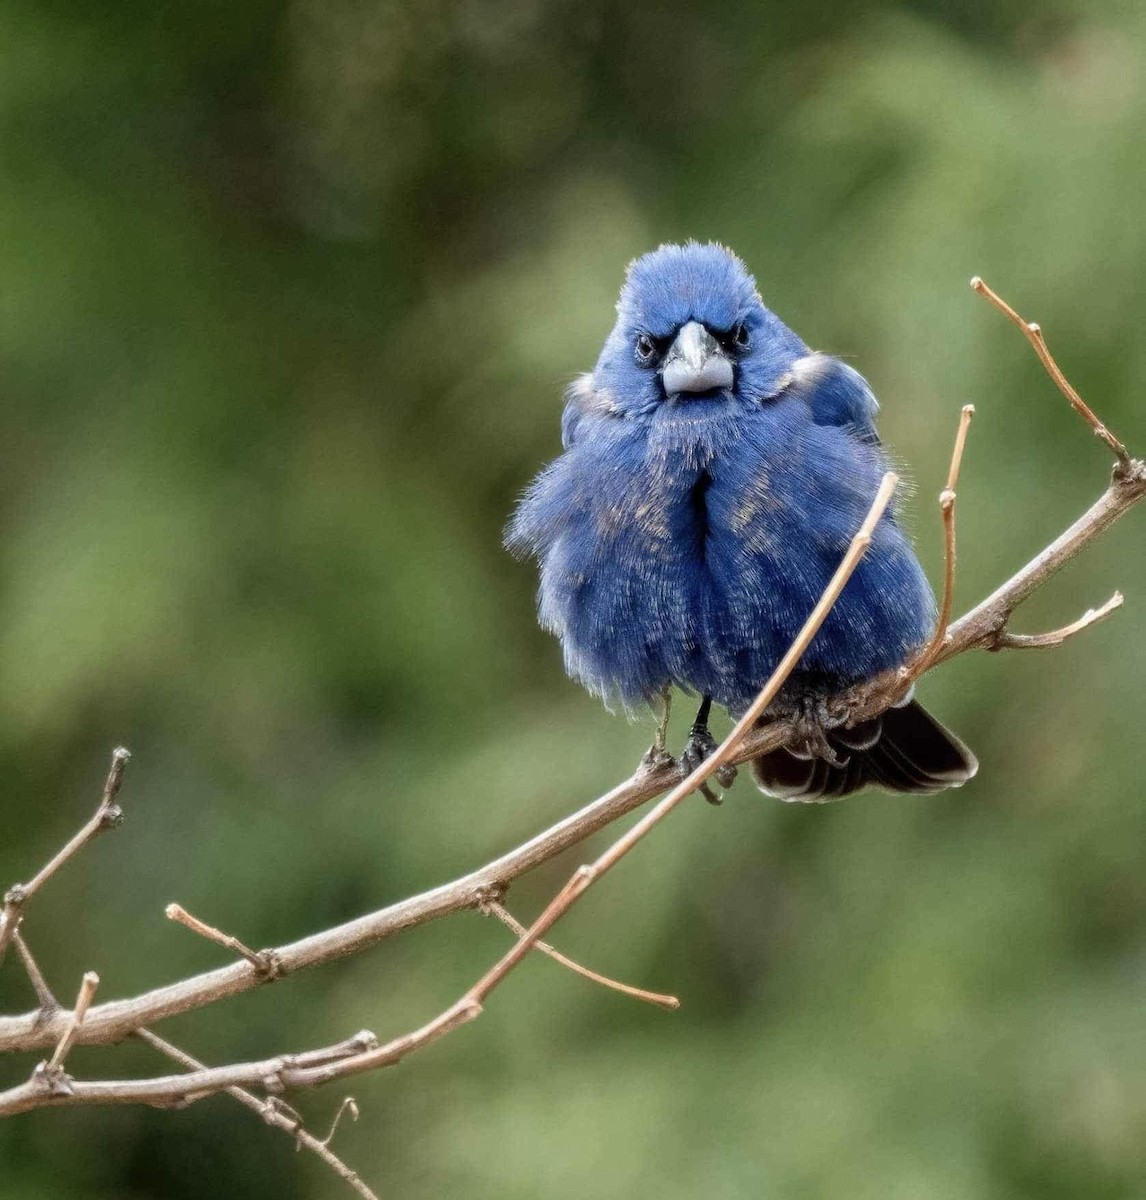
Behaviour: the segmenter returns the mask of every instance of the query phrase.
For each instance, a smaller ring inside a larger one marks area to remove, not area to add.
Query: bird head
[[[635,260],[630,266],[617,304],[617,321],[604,346],[593,375],[595,389],[606,392],[615,407],[630,416],[651,414],[661,407],[736,401],[758,401],[775,393],[790,363],[808,351],[799,338],[762,304],[753,279],[739,258],[720,245],[691,242],[684,245],[667,244]]]

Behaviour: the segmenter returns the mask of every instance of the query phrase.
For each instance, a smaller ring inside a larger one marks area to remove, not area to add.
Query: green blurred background
[[[563,676],[558,647],[534,627],[534,572],[502,553],[499,532],[517,493],[557,447],[562,384],[596,359],[626,260],[666,239],[719,238],[755,270],[765,299],[813,345],[849,357],[884,400],[883,433],[918,485],[909,516],[933,579],[940,561],[935,503],[960,405],[978,405],[961,492],[961,608],[980,598],[1079,514],[1106,481],[1109,460],[1044,377],[1023,339],[965,286],[978,271],[1043,327],[1081,392],[1141,452],[1146,308],[1146,10],[1105,0],[670,5],[489,0],[309,0],[198,4],[11,2],[0,11],[0,774],[0,882],[26,878],[91,809],[113,744],[132,748],[124,827],[92,848],[35,901],[25,931],[61,996],[93,967],[113,999],[225,961],[226,955],[162,919],[172,899],[258,946],[291,939],[463,873],[577,807],[628,773],[652,731],[609,716]],[[1129,604],[1116,618],[1053,653],[967,656],[926,681],[922,694],[980,753],[981,776],[968,788],[925,801],[872,795],[827,808],[782,807],[740,782],[722,809],[689,803],[563,924],[555,941],[600,970],[683,997],[674,1016],[599,990],[538,957],[495,996],[481,1021],[395,1069],[352,1082],[364,1115],[335,1144],[384,1197],[931,1200],[1146,1197],[1146,811],[1142,804],[1146,565],[1137,513],[1020,613],[1019,629],[1064,622],[1122,586]],[[40,1112],[0,1125],[0,1198],[343,1197],[338,1181],[224,1097],[172,1114],[137,1109]],[[213,1063],[324,1044],[366,1026],[387,1038],[443,1008],[509,943],[504,928],[467,912],[338,964],[162,1025],[161,1031]],[[78,1049],[70,1065],[88,1076],[167,1070],[150,1051]],[[528,918],[580,859],[572,855],[515,886],[510,907]],[[32,1006],[12,961],[0,973],[0,1011]],[[299,1099],[321,1132],[345,1088]],[[30,1059],[0,1063],[0,1083],[25,1078]]]

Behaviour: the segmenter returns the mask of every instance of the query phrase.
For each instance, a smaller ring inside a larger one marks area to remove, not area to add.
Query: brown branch
[[[273,950],[282,976],[362,951],[405,930],[478,905],[491,888],[502,888],[661,794],[683,778],[678,767],[667,761],[640,768],[627,780],[523,844],[465,876]],[[1076,555],[1146,497],[1146,463],[1135,460],[1079,519],[982,602],[952,624],[934,666],[974,648],[990,648],[1016,608]],[[126,999],[93,1006],[78,1039],[83,1044],[112,1044],[161,1019],[203,1007],[264,984],[268,979],[246,961],[229,964]],[[900,669],[846,691],[834,699],[832,709],[857,721],[876,715],[901,695],[912,679],[909,670]],[[54,1044],[64,1025],[62,1013],[45,1019],[38,1009],[20,1015],[0,1016],[0,1053],[41,1049]],[[748,737],[730,761],[738,764],[783,745],[794,733],[788,721],[767,722]]]
[[[667,789],[682,776],[675,766],[668,762],[651,769],[641,769],[600,798],[478,870],[426,892],[274,949],[283,976],[358,952],[400,932],[465,909],[476,908],[490,888],[500,888],[595,833]],[[90,1011],[80,1040],[85,1043],[115,1044],[139,1028],[176,1014],[191,1011],[264,984],[268,978],[242,960],[147,992],[134,998],[97,1005]],[[59,1017],[44,1020],[38,1010],[17,1016],[0,1016],[0,1053],[31,1050],[53,1045],[64,1025]]]
[[[542,936],[596,882],[633,849],[659,823],[733,757],[742,742],[771,703],[809,645],[870,544],[873,530],[890,502],[898,477],[887,472],[869,511],[838,568],[795,640],[755,700],[712,754],[667,793],[657,805],[588,866],[581,866],[528,930],[523,931],[517,942],[456,1002],[419,1030],[347,1057],[324,1051],[220,1068],[204,1068],[181,1076],[136,1080],[87,1082],[66,1079],[66,1085],[46,1089],[35,1073],[29,1081],[0,1094],[0,1116],[51,1105],[140,1103],[157,1104],[187,1103],[232,1086],[257,1085],[273,1092],[310,1087],[389,1065],[482,1014],[484,1000],[519,965]]]
[[[1118,474],[1107,489],[1081,517],[995,591],[951,626],[950,636],[936,660],[938,664],[974,647],[989,648],[1017,608],[1092,541],[1102,534],[1146,496],[1146,462],[1132,458],[1126,471]]]
[[[27,883],[13,885],[5,894],[3,909],[0,913],[0,964],[4,959],[7,948],[19,927],[25,907],[42,886],[102,831],[116,827],[123,820],[123,813],[116,801],[130,752],[121,746],[113,752],[111,765],[104,786],[100,802],[94,814],[63,848]]]
[[[69,1106],[79,1104],[143,1104],[159,1107],[181,1106],[233,1086],[256,1086],[274,1095],[295,1086],[294,1079],[300,1073],[321,1069],[339,1061],[356,1059],[377,1048],[377,1039],[368,1030],[354,1037],[327,1047],[295,1054],[281,1055],[253,1062],[213,1068],[204,1067],[183,1074],[122,1081],[82,1081],[63,1074],[57,1087],[50,1086],[39,1069],[24,1083],[0,1093],[0,1115],[7,1116],[46,1106]]]
[[[537,940],[535,948],[575,973],[606,988],[668,1010],[677,1010],[680,1006],[680,1000],[675,996],[653,992],[614,980],[586,967],[565,955],[546,942]],[[501,903],[491,897],[481,902],[479,906],[482,912],[494,916],[520,937],[525,936],[528,931]]]
[[[1131,459],[1126,447],[1095,414],[1069,382],[1049,350],[1040,326],[1036,323],[1027,321],[980,278],[976,276],[970,280],[971,288],[982,295],[1019,328],[1032,346],[1048,374],[1071,405],[1091,427],[1093,431],[1109,448],[1117,460],[1120,469],[1124,471],[1131,467]]]
[[[281,1102],[272,1096],[262,1100],[249,1091],[236,1085],[223,1089],[227,1094],[262,1118],[268,1125],[280,1129],[295,1139],[296,1148],[308,1150],[316,1155],[356,1192],[367,1200],[378,1200],[377,1196],[365,1183],[358,1174],[329,1148],[343,1112],[350,1106],[353,1117],[357,1120],[357,1109],[352,1099],[348,1097],[339,1108],[329,1133],[325,1139],[318,1139],[304,1128],[297,1114],[288,1114]],[[204,1064],[147,1028],[136,1030],[136,1036],[158,1051],[191,1071],[206,1070]]]

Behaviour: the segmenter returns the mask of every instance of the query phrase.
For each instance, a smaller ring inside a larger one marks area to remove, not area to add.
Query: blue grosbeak
[[[617,306],[617,319],[594,369],[570,385],[562,423],[564,453],[541,472],[524,496],[507,530],[507,546],[540,561],[539,619],[561,639],[567,672],[608,704],[631,709],[667,698],[672,685],[703,697],[684,757],[689,766],[714,746],[707,725],[713,700],[738,716],[772,673],[824,589],[868,509],[888,464],[873,423],[878,405],[864,378],[842,361],[811,350],[764,305],[744,264],[723,246],[691,243],[663,246],[631,263]],[[852,729],[830,723],[823,703],[827,696],[903,663],[929,638],[936,615],[933,593],[893,512],[877,525],[871,546],[777,700],[776,710],[797,715],[801,738],[752,762],[761,789],[786,799],[835,799],[870,784],[901,792],[931,792],[966,782],[978,766],[972,752],[912,699]]]

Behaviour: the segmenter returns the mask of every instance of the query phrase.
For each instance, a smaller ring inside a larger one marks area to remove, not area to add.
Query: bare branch
[[[989,647],[997,633],[1005,627],[1013,611],[1090,543],[1102,534],[1146,496],[1146,462],[1132,458],[1126,471],[1114,479],[1109,487],[1089,509],[1064,532],[995,591],[951,626],[950,635],[935,662],[941,663],[973,647]]]
[[[22,1084],[0,1093],[0,1117],[47,1106],[129,1104],[178,1107],[224,1091],[320,1158],[362,1197],[378,1198],[329,1147],[344,1114],[359,1116],[354,1099],[345,1097],[324,1140],[304,1130],[301,1116],[278,1096],[285,1090],[307,1088],[394,1064],[479,1016],[487,997],[535,948],[596,983],[665,1008],[679,1008],[678,999],[617,982],[576,963],[540,939],[580,897],[689,795],[706,789],[712,774],[788,743],[794,732],[790,721],[763,716],[806,649],[865,552],[898,481],[889,472],[835,575],[799,634],[756,699],[714,753],[687,776],[663,753],[647,757],[632,778],[511,852],[456,881],[277,949],[254,951],[237,938],[201,921],[177,904],[167,905],[166,916],[240,957],[241,961],[126,1000],[90,1007],[100,978],[88,971],[70,1014],[61,1009],[19,930],[30,898],[99,833],[123,819],[116,801],[129,753],[116,749],[99,806],[85,825],[29,882],[9,888],[0,911],[0,963],[13,940],[40,1005],[31,1013],[0,1019],[0,1053],[54,1045],[53,1053]],[[357,952],[405,929],[472,906],[497,917],[517,935],[517,941],[462,997],[421,1027],[381,1045],[370,1031],[316,1050],[221,1067],[210,1068],[146,1028],[151,1022],[213,1003],[286,974]],[[912,662],[832,698],[831,709],[850,723],[881,713],[929,668],[969,649],[1042,648],[1056,646],[1110,615],[1123,603],[1121,593],[1061,629],[1034,635],[1012,634],[1007,628],[1012,612],[1066,562],[1146,496],[1146,463],[1133,459],[1065,379],[1036,324],[1026,322],[978,277],[971,285],[1023,330],[1056,385],[1118,459],[1109,488],[1082,517],[983,602],[951,624],[956,570],[956,489],[973,405],[963,407],[941,503],[945,547],[944,585],[934,636]],[[657,796],[668,793],[594,861],[579,868],[528,929],[500,903],[509,882]],[[133,1034],[181,1065],[185,1073],[144,1079],[81,1081],[64,1072],[65,1059],[76,1043],[111,1043]]]
[[[282,976],[357,953],[403,931],[477,905],[490,888],[501,888],[628,814],[682,780],[681,770],[669,761],[643,765],[632,777],[521,845],[467,875],[352,920],[275,948],[274,954]],[[1014,610],[1076,555],[1146,497],[1146,464],[1135,459],[1079,519],[989,596],[951,625],[934,666],[973,648],[989,648],[997,634],[1005,628]],[[255,988],[268,979],[243,960],[132,997],[93,1006],[78,1041],[111,1045],[139,1028]],[[904,693],[912,678],[910,668],[902,668],[843,692],[833,700],[832,709],[858,721],[877,714]],[[66,1020],[62,1013],[45,1019],[38,1009],[16,1016],[0,1016],[0,1053],[39,1049],[55,1044]],[[739,763],[782,746],[794,733],[788,721],[764,723],[749,736],[729,761]]]
[[[116,802],[130,753],[126,748],[120,747],[113,752],[111,764],[104,786],[100,802],[94,814],[63,848],[27,883],[13,885],[4,896],[4,905],[0,917],[0,964],[4,959],[5,953],[19,925],[26,905],[47,881],[102,831],[116,827],[122,820],[124,814]]]
[[[1130,468],[1131,461],[1127,448],[1098,418],[1069,382],[1049,350],[1040,326],[1036,323],[1027,321],[980,278],[976,276],[969,281],[971,288],[986,298],[1021,330],[1034,349],[1047,373],[1072,406],[1091,427],[1093,431],[1108,447],[1115,456],[1121,470]]]
[[[991,650],[1014,649],[1038,649],[1058,646],[1089,627],[1104,620],[1122,606],[1125,597],[1118,590],[1098,609],[1090,608],[1075,621],[1061,628],[1041,634],[1031,635],[1014,634],[1005,629],[999,631],[987,648]]]
[[[302,1119],[274,1096],[264,1101],[245,1088],[271,1092],[310,1087],[395,1063],[480,1015],[485,999],[536,946],[600,983],[655,1001],[673,1001],[598,977],[541,942],[542,935],[601,877],[662,819],[722,766],[741,762],[786,743],[794,731],[787,720],[758,722],[818,628],[863,552],[896,483],[889,475],[835,578],[772,678],[717,751],[685,779],[677,766],[656,757],[622,785],[508,854],[454,882],[272,951],[256,952],[173,904],[168,915],[240,956],[244,960],[130,999],[92,1007],[85,1020],[79,1002],[73,1015],[50,1011],[50,991],[35,987],[42,1006],[33,1013],[0,1019],[0,1052],[56,1044],[56,1054],[25,1083],[0,1094],[0,1116],[48,1105],[142,1103],[163,1106],[188,1103],[225,1089],[273,1123],[297,1133]],[[62,1063],[72,1043],[113,1041],[142,1030],[149,1022],[200,1007],[291,972],[361,950],[401,930],[470,907],[485,907],[514,928],[519,940],[461,998],[423,1026],[382,1045],[369,1032],[322,1050],[211,1069],[157,1039],[150,1042],[187,1067],[186,1074],[137,1080],[82,1082],[63,1075]],[[1006,628],[1013,610],[1085,546],[1146,496],[1146,465],[1130,457],[1063,378],[1037,327],[1026,323],[979,280],[973,284],[1022,328],[1060,389],[1119,459],[1110,487],[1082,517],[983,602],[948,627],[955,579],[955,491],[972,406],[963,410],[941,503],[946,547],[943,598],[935,636],[915,662],[834,697],[833,708],[853,721],[876,715],[899,697],[917,674],[968,649],[1054,646],[1113,612],[1121,602],[1120,594],[1065,628],[1040,635],[1011,635]],[[528,930],[517,923],[499,903],[509,882],[667,790],[660,802],[591,864],[581,867]],[[7,896],[0,933],[13,940],[25,901],[99,829],[86,827],[25,887]],[[109,817],[118,783],[110,775],[105,797]]]
[[[475,871],[426,892],[274,949],[283,976],[358,952],[400,932],[477,905],[491,887],[502,887],[595,833],[667,789],[682,776],[674,765],[663,763],[651,769],[641,769],[612,790],[511,851]],[[176,1014],[191,1011],[264,984],[268,978],[243,960],[150,991],[133,998],[95,1006],[89,1014],[80,1040],[86,1043],[115,1044],[139,1028]],[[60,1016],[44,1021],[38,1010],[17,1016],[0,1016],[0,1053],[38,1049],[53,1045],[64,1025]]]
[[[286,1107],[274,1097],[262,1101],[251,1092],[237,1086],[226,1088],[226,1093],[262,1118],[267,1124],[280,1129],[294,1138],[298,1149],[306,1149],[315,1154],[356,1192],[367,1200],[378,1200],[377,1196],[351,1168],[328,1147],[343,1112],[349,1104],[353,1118],[357,1120],[357,1109],[352,1098],[348,1097],[338,1111],[330,1131],[325,1139],[317,1139],[302,1127],[301,1118],[281,1111]],[[136,1031],[136,1036],[152,1047],[191,1071],[206,1070],[205,1065],[150,1030],[144,1028]]]
[[[574,972],[607,988],[668,1010],[677,1010],[680,1006],[680,1000],[675,996],[652,992],[619,982],[583,966],[565,955],[546,942],[538,941],[534,947]],[[526,928],[512,916],[504,906],[492,897],[480,902],[481,911],[493,915],[520,937],[525,936],[527,932]]]
[[[190,1102],[228,1087],[256,1084],[272,1092],[309,1087],[389,1065],[479,1016],[486,998],[528,954],[542,936],[592,884],[615,865],[666,816],[730,760],[799,661],[870,544],[873,530],[890,502],[898,477],[887,473],[867,515],[838,568],[799,634],[762,690],[717,749],[664,797],[655,807],[607,849],[592,865],[580,867],[531,927],[459,1000],[415,1032],[347,1056],[321,1051],[229,1067],[192,1071],[182,1076],[130,1081],[84,1083],[70,1081],[67,1090],[44,1091],[36,1078],[0,1094],[0,1115],[8,1115],[47,1105]]]
[[[202,1067],[184,1074],[146,1079],[90,1082],[67,1078],[65,1088],[53,1089],[39,1069],[24,1083],[0,1093],[0,1116],[7,1116],[45,1106],[69,1106],[77,1104],[144,1104],[160,1107],[180,1106],[235,1086],[255,1086],[275,1095],[296,1086],[295,1077],[310,1072],[323,1070],[340,1061],[356,1059],[377,1048],[377,1039],[368,1031],[337,1044],[293,1055],[280,1055],[255,1062],[215,1068]],[[387,1045],[395,1048],[395,1062],[407,1052],[397,1053],[397,1041]]]

